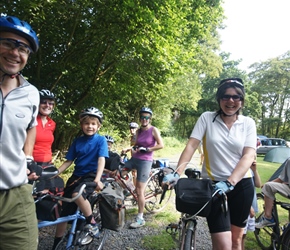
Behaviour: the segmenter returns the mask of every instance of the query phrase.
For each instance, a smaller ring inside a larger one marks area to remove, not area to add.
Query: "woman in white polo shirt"
[[[200,117],[195,125],[189,140],[178,162],[179,169],[177,171],[179,177],[183,172],[186,166],[186,163],[190,161],[194,153],[202,140],[204,148],[204,161],[202,167],[202,178],[209,178],[216,183],[216,187],[221,189],[227,193],[229,209],[227,217],[224,215],[221,209],[220,198],[213,204],[211,213],[207,218],[208,224],[212,239],[213,249],[220,249],[224,250],[237,249],[241,249],[243,230],[245,226],[252,202],[254,190],[249,169],[255,158],[256,148],[256,126],[254,120],[248,117],[241,115],[240,112],[244,104],[245,94],[243,82],[240,78],[229,78],[221,81],[218,87],[216,98],[220,109],[216,112],[204,112]],[[169,176],[164,181],[169,181],[177,177],[176,176]]]

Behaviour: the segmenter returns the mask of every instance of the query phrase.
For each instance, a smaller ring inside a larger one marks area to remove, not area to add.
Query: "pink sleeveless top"
[[[145,131],[140,129],[136,132],[138,133],[136,145],[139,147],[143,147],[148,148],[152,147],[156,145],[156,141],[153,135],[153,126],[150,126],[152,127]],[[153,152],[146,152],[144,153],[138,152],[134,154],[133,155],[132,157],[143,160],[153,161]]]

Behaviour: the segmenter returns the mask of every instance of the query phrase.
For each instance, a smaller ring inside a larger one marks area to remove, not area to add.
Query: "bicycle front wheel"
[[[280,235],[280,231],[279,226],[275,217],[274,215],[275,222],[276,220],[276,224],[275,226],[260,228],[262,229],[255,228],[255,232],[254,233],[259,246],[264,250],[268,250],[277,249],[279,244],[278,243]],[[261,219],[264,214],[264,198],[262,194],[258,192],[257,197],[257,201],[259,213],[257,214],[256,219],[255,218],[256,224]]]
[[[66,250],[67,249],[66,244],[67,246],[67,237],[63,237],[63,238],[57,245],[55,249],[56,250]]]
[[[192,250],[196,249],[195,244],[196,244],[195,233],[195,229],[194,231],[190,229],[187,229],[185,233],[186,233],[185,238],[184,246],[183,250]]]
[[[169,201],[172,194],[172,190],[170,190],[166,191],[165,196],[161,203],[160,204],[160,200],[163,190],[159,183],[158,173],[151,175],[146,184],[145,191],[145,207],[148,212],[152,213],[159,212],[165,208]]]

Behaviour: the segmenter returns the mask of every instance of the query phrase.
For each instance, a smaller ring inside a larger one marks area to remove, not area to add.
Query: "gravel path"
[[[145,226],[141,228],[137,229],[129,229],[129,226],[133,220],[127,217],[127,221],[125,227],[119,232],[109,231],[108,237],[104,246],[102,250],[149,250],[148,248],[142,247],[143,237],[150,235],[154,236],[159,234],[166,229],[166,225],[162,226],[158,228],[153,228],[149,226]],[[197,249],[202,250],[211,250],[211,242],[210,240],[206,222],[204,218],[199,218],[197,228],[198,226],[197,235]],[[39,246],[38,250],[50,250],[53,244],[53,239],[55,227],[48,227],[40,229]],[[151,214],[145,214],[145,219],[148,223],[150,220]],[[177,247],[171,249],[157,248],[153,250],[175,250],[179,249]]]
[[[152,250],[147,248],[142,247],[143,237],[150,235],[154,236],[160,234],[164,231],[167,225],[163,225],[158,228],[147,226],[142,227],[138,229],[129,229],[129,225],[131,224],[133,218],[127,216],[126,220],[127,220],[126,224],[123,230],[120,232],[109,231],[109,234],[105,244],[102,250],[112,250],[110,249],[119,250]],[[197,240],[197,249],[202,250],[207,250],[211,249],[211,242],[206,222],[204,218],[200,218],[198,221]],[[38,250],[50,250],[52,246],[53,242],[54,233],[55,227],[49,227],[40,229],[39,246]],[[150,222],[153,215],[146,212],[144,216],[146,222]],[[171,165],[177,164],[178,156],[174,157],[174,156],[169,160]],[[158,249],[153,250],[174,250],[179,248],[167,249],[162,248]],[[193,162],[199,161],[199,157],[193,157]],[[173,195],[172,199],[172,203],[174,203],[175,196]],[[196,164],[193,165],[197,166]]]

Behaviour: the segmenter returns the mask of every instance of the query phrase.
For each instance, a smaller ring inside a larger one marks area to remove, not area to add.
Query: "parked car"
[[[261,146],[257,148],[257,154],[264,154],[268,153],[271,149],[279,147],[286,147],[286,141],[284,139],[276,138],[268,138],[266,139],[261,139]]]
[[[263,135],[257,135],[257,136],[260,140],[265,139],[269,138],[268,137]]]

